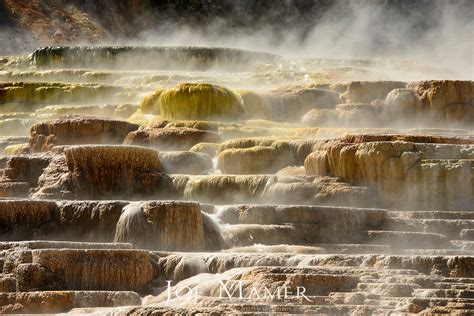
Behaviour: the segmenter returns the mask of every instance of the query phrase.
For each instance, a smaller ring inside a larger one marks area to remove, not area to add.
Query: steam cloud
[[[153,27],[141,33],[136,40],[131,40],[131,44],[217,46],[231,47],[272,52],[288,57],[308,58],[312,57],[365,59],[370,58],[398,58],[412,60],[428,65],[434,65],[446,68],[455,72],[454,77],[461,79],[472,79],[474,75],[473,61],[474,55],[474,2],[462,0],[458,1],[397,1],[397,5],[390,1],[355,1],[339,0],[323,13],[321,17],[310,22],[308,27],[299,27],[291,23],[305,23],[297,20],[282,21],[282,25],[289,26],[286,30],[276,30],[274,25],[263,25],[253,28],[237,28],[229,29],[228,23],[218,19],[203,28],[177,26],[172,23],[158,27]]]
[[[222,0],[217,4],[204,1],[187,5],[170,3],[166,1],[135,4],[130,4],[130,9],[136,9],[135,15],[130,12],[124,22],[120,8],[124,4],[110,3],[110,9],[114,23],[109,18],[93,12],[85,16],[92,20],[94,25],[103,27],[107,38],[93,44],[116,45],[164,45],[221,46],[273,52],[288,57],[306,58],[311,57],[364,59],[380,57],[413,60],[423,64],[443,67],[453,72],[452,79],[472,79],[474,72],[474,2],[469,0],[357,0],[279,1],[247,2]],[[0,49],[0,54],[27,53],[35,47],[56,44],[52,37],[50,42],[32,40],[31,36],[17,28],[5,9],[0,6],[0,40],[13,44]],[[73,0],[67,6],[90,11],[92,6],[85,6]],[[87,40],[76,40],[69,45],[88,45]],[[118,25],[117,21],[122,21],[126,26]]]

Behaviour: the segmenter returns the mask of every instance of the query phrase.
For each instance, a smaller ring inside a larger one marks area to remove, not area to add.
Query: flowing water
[[[455,68],[449,70],[442,64],[390,58],[307,58],[271,52],[212,47],[111,45],[47,47],[1,58],[0,69],[0,197],[0,311],[7,313],[112,313],[136,315],[171,313],[267,313],[312,314],[469,313],[473,311],[474,251],[474,83]]]

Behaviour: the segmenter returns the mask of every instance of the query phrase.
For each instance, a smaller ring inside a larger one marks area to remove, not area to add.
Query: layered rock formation
[[[122,214],[117,223],[114,242],[131,242],[141,248],[157,249],[164,250],[199,250],[204,249],[204,239],[203,224],[199,204],[194,203],[176,202],[148,202],[140,206],[134,205],[129,205],[124,209]]]
[[[106,146],[94,145],[92,146],[72,146],[67,148],[64,152],[74,192],[77,197],[88,198],[114,196],[124,194],[128,196],[141,193],[146,185],[147,178],[153,177],[155,173],[159,172],[161,167],[158,151],[152,149],[129,146]]]
[[[126,122],[107,119],[100,119],[92,117],[73,117],[75,118],[62,119],[40,123],[31,127],[29,144],[32,152],[46,151],[51,149],[53,146],[83,144],[114,144],[121,143],[125,138],[129,132],[138,129],[137,125]]]
[[[146,47],[142,46],[136,47],[131,46],[97,47],[92,46],[90,47],[46,47],[38,49],[31,55],[32,63],[38,66],[56,68],[74,68],[80,65],[86,64],[98,68],[105,67],[126,69],[131,66],[143,69],[172,69],[195,70],[205,70],[216,67],[226,70],[234,70],[240,67],[250,67],[255,63],[265,61],[271,61],[279,57],[276,55],[249,51],[237,49],[202,47]],[[133,65],[129,63],[133,59]]]
[[[468,209],[472,207],[474,194],[472,180],[474,175],[473,170],[473,138],[430,137],[405,135],[355,135],[342,138],[338,140],[322,141],[314,146],[314,152],[305,159],[305,166],[307,173],[318,175],[331,175],[340,177],[352,183],[376,186],[385,205],[397,208],[405,208],[428,209],[439,208],[447,210]]]
[[[155,128],[140,128],[139,130],[129,133],[124,140],[124,144],[127,144],[141,146],[148,146],[157,148],[160,150],[189,150],[195,145],[208,142],[212,143],[221,141],[220,140],[219,136],[215,133],[211,131],[197,129],[185,127],[174,128],[176,127]]]
[[[474,239],[474,173],[473,95],[472,82],[451,80],[409,81],[419,78],[446,78],[447,71],[410,62],[387,60],[289,59],[269,54],[221,48],[173,47],[51,47],[36,50],[30,57],[0,57],[0,92],[0,147],[5,155],[0,158],[0,313],[44,313],[177,314],[304,313],[329,315],[411,313],[471,313]],[[400,75],[404,81],[385,81]]]

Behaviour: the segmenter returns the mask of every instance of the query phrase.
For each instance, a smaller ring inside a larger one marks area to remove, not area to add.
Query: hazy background
[[[63,1],[57,0],[0,0],[0,40],[7,45],[0,45],[0,55],[30,52],[38,46],[55,45],[121,44],[126,45],[179,45],[222,46],[267,51],[290,57],[370,58],[376,57],[409,59],[454,70],[463,78],[473,78],[474,38],[474,1],[470,0],[240,0],[213,1],[209,0],[142,0]]]

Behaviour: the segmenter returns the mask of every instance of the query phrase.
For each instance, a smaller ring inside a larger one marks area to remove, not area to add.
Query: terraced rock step
[[[461,286],[470,279],[442,277],[436,267],[440,267],[439,258],[422,257],[397,257],[393,256],[381,257],[368,256],[357,262],[349,260],[359,256],[314,256],[312,261],[302,258],[306,263],[305,268],[294,268],[287,265],[298,265],[298,262],[292,262],[292,256],[286,256],[290,261],[286,263],[280,261],[282,254],[265,256],[270,267],[252,267],[253,263],[244,261],[237,254],[227,256],[220,266],[215,267],[216,257],[207,256],[210,271],[221,272],[219,279],[229,290],[229,294],[237,296],[231,303],[219,298],[219,283],[215,280],[206,278],[203,274],[190,277],[190,275],[180,276],[185,279],[174,286],[171,293],[177,288],[188,286],[201,292],[195,299],[202,308],[213,306],[221,311],[237,311],[260,312],[277,311],[302,312],[317,312],[328,311],[338,314],[357,311],[367,313],[395,311],[415,312],[425,310],[433,303],[459,310],[469,308],[470,300],[468,291],[460,292],[465,297],[449,298],[433,298],[419,297],[420,294],[425,296],[429,293],[454,294],[455,291],[433,290],[433,280],[450,280]],[[263,288],[274,290],[279,286],[289,286],[293,295],[283,301],[279,297],[270,298],[268,291],[264,300],[259,300],[257,296],[264,293],[253,292],[253,302],[239,299],[239,292],[232,292],[239,288],[237,284],[246,284],[252,282],[247,286],[243,286],[244,294]],[[144,301],[145,305],[152,304],[147,307],[127,309],[129,311],[152,312],[160,311],[159,302],[168,299],[168,293]],[[407,265],[400,269],[391,264],[385,267],[379,264],[385,261],[389,262],[411,260],[416,264],[410,267],[418,270],[411,270]],[[297,296],[296,284],[306,284],[308,289],[307,296]],[[433,263],[431,276],[424,273],[426,262]],[[229,258],[235,258],[234,263],[244,263],[249,268],[238,268],[241,264],[229,266]],[[259,254],[258,263],[265,265],[262,255]],[[166,263],[167,271],[174,271]],[[206,254],[200,254],[201,258],[205,260]],[[196,308],[186,304],[185,308]],[[352,267],[346,266],[349,261]],[[248,261],[252,258],[248,253]],[[183,268],[175,268],[175,272]],[[458,302],[456,307],[450,306]],[[172,293],[174,300],[178,299]],[[278,262],[279,267],[273,266]],[[174,256],[170,260],[175,261]]]
[[[402,248],[404,249],[412,247],[418,249],[423,248],[427,248],[431,249],[436,248],[448,248],[450,245],[449,240],[446,236],[439,234],[431,233],[409,232],[380,231],[368,231],[367,236],[369,241],[378,244],[388,244],[396,248]]]
[[[129,291],[62,291],[41,291],[27,292],[5,293],[0,293],[0,301],[2,306],[0,311],[7,314],[14,313],[62,313],[67,312],[74,308],[97,307],[107,307],[136,305],[140,305],[140,298],[137,293]]]
[[[50,313],[136,315],[201,314],[323,314],[328,315],[449,314],[470,315],[474,309],[474,82],[455,74],[455,66],[445,69],[409,61],[302,58],[287,58],[269,53],[217,47],[112,46],[50,46],[32,50],[30,55],[0,57],[0,222],[0,313]],[[34,29],[55,30],[44,38],[60,42],[67,32],[86,37],[111,23],[128,38],[136,25],[144,24],[153,10],[159,9],[161,22],[171,8],[155,2],[152,10],[139,11],[143,3],[125,1],[86,5],[76,2],[72,5],[46,0],[40,3],[0,3],[0,15]],[[205,4],[219,13],[219,26],[234,13],[242,24],[241,4]],[[283,5],[289,10],[325,12],[326,4],[289,3]],[[180,31],[181,22],[159,29],[160,40],[166,41],[166,33]],[[431,4],[424,4],[423,12],[432,25],[445,24],[430,15]],[[352,16],[360,4],[335,8]],[[199,30],[192,28],[190,42],[199,43]],[[408,16],[418,12],[418,1],[411,1]],[[17,28],[6,18],[5,32]],[[106,19],[96,23],[101,11],[110,13]],[[318,34],[302,30],[306,41]],[[302,12],[294,26],[307,23]],[[191,19],[202,18],[195,4],[185,4],[199,13]],[[116,12],[118,7],[131,19],[126,21]],[[283,38],[292,31],[286,30],[275,39]],[[273,20],[258,9],[259,16]]]
[[[109,249],[103,250],[89,249],[85,250],[67,249],[56,250],[46,249],[36,249],[31,251],[31,263],[23,263],[16,268],[17,288],[22,291],[36,289],[47,290],[45,289],[90,290],[124,290],[141,291],[155,276],[155,272],[152,266],[149,253],[138,250],[113,250]]]
[[[76,249],[132,249],[133,245],[129,243],[105,243],[83,242],[68,242],[64,241],[38,240],[33,241],[6,242],[0,242],[0,250],[6,250],[19,248],[34,249],[61,249],[65,248]]]
[[[94,104],[106,99],[110,102],[122,100],[131,101],[136,101],[136,95],[125,87],[109,85],[86,83],[73,84],[54,82],[8,82],[6,83],[0,83],[0,106],[4,111],[17,112],[30,112],[45,106],[53,104],[71,104],[90,103]],[[127,97],[128,91],[130,93]]]
[[[257,310],[262,306],[267,306],[265,310],[282,310],[319,312],[324,311],[339,313],[358,311],[370,312],[398,310],[404,305],[407,311],[425,310],[435,302],[439,306],[446,306],[452,309],[469,307],[470,294],[469,289],[474,278],[469,268],[472,264],[471,256],[428,256],[354,255],[322,255],[294,253],[288,251],[273,253],[260,253],[264,248],[241,252],[215,253],[151,253],[130,249],[130,244],[104,244],[44,241],[40,242],[15,242],[3,243],[3,267],[2,288],[8,291],[44,289],[51,290],[57,284],[75,291],[68,295],[70,301],[47,294],[53,292],[19,292],[7,295],[7,302],[17,302],[17,311],[28,311],[34,307],[35,297],[39,293],[49,302],[55,311],[65,311],[71,308],[75,311],[87,310],[88,306],[140,305],[133,292],[115,292],[113,297],[100,291],[111,289],[117,290],[152,291],[154,287],[164,285],[165,280],[172,280],[175,286],[198,286],[204,290],[198,299],[201,308],[224,311]],[[279,283],[274,280],[284,280],[290,286],[305,286],[310,302],[303,298],[290,298],[290,303],[272,299],[271,305],[258,303],[258,298],[253,303],[233,301],[229,302],[216,298],[218,286],[215,275],[208,274],[208,282],[201,273],[219,273],[229,288],[239,280],[249,282],[246,288],[248,292],[253,287],[276,287]],[[121,307],[122,311],[157,312],[161,307],[155,303],[166,298],[166,291],[155,298],[149,298],[144,301],[144,307]],[[5,303],[4,311],[11,311],[13,303]],[[320,208],[319,212],[334,211],[338,208]],[[424,298],[429,293],[437,293],[438,298]],[[90,292],[77,291],[85,289],[102,290]],[[96,202],[91,204],[107,205],[107,202]],[[384,214],[384,210],[367,210]],[[454,290],[442,291],[446,286]],[[286,211],[295,213],[291,207]],[[107,266],[107,272],[100,269]],[[24,297],[30,297],[27,304]],[[195,308],[185,305],[181,308]],[[268,267],[254,268],[255,265]]]
[[[448,210],[471,209],[474,204],[472,199],[474,195],[472,183],[472,138],[443,138],[433,141],[431,137],[427,137],[396,135],[364,135],[360,136],[348,136],[335,141],[322,141],[313,147],[314,152],[305,159],[305,168],[309,174],[339,176],[351,183],[358,184],[365,184],[369,183],[377,189],[385,206],[402,208],[407,205],[415,209],[426,210],[440,208]]]
[[[45,151],[49,150],[54,146],[62,145],[85,144],[108,144],[121,143],[127,134],[132,131],[137,129],[138,125],[132,124],[122,121],[99,118],[76,117],[69,119],[61,119],[37,124],[31,127],[29,144],[32,152]]]
[[[364,269],[368,268],[377,274],[367,274],[365,280],[370,279],[382,282],[385,276],[387,280],[399,278],[398,275],[404,276],[399,280],[413,279],[434,286],[435,282],[455,282],[455,284],[471,284],[474,276],[469,266],[472,262],[472,256],[400,255],[379,255],[369,254],[365,255],[355,254],[325,254],[321,255],[301,254],[295,255],[291,253],[267,253],[259,252],[237,253],[228,252],[216,254],[196,253],[192,254],[174,253],[160,254],[159,264],[163,267],[165,277],[175,280],[180,280],[191,275],[182,265],[194,265],[199,262],[199,268],[194,274],[205,272],[221,273],[233,268],[238,268],[258,266],[269,266],[296,267],[300,265],[309,266],[327,266],[334,269],[346,269],[350,271],[360,271],[356,268]],[[177,264],[182,266],[178,270]]]
[[[23,292],[57,290],[144,291],[148,283],[158,276],[153,263],[153,255],[146,251],[130,249],[130,247],[111,246],[106,244],[89,244],[85,246],[81,243],[63,243],[61,248],[47,248],[51,246],[59,246],[50,242],[45,242],[40,245],[36,244],[33,248],[26,248],[24,243],[2,251],[3,272],[2,276],[2,292]],[[73,248],[62,248],[66,245]]]
[[[296,248],[290,252],[328,253],[337,252],[353,252],[398,253],[420,251],[424,253],[467,254],[474,251],[468,241],[460,241],[462,229],[444,235],[432,232],[434,227],[419,224],[419,220],[406,218],[403,225],[396,223],[400,230],[394,230],[393,218],[387,216],[387,210],[375,209],[312,206],[242,205],[214,206],[182,201],[158,201],[138,202],[116,201],[66,201],[62,202],[15,200],[0,200],[0,219],[4,224],[2,238],[14,241],[34,239],[49,239],[97,242],[129,242],[136,246],[150,249],[194,251],[208,249],[222,249],[249,246],[248,250],[256,251],[259,247],[251,247],[255,244],[281,246],[285,253],[290,250],[283,245],[300,245],[304,248]],[[471,221],[460,221],[463,227],[470,227]]]
[[[243,67],[250,67],[254,62],[261,61],[268,61],[278,58],[278,56],[266,53],[254,52],[236,49],[222,48],[190,47],[151,47],[137,46],[135,47],[118,46],[114,47],[47,47],[36,50],[31,56],[33,64],[42,67],[69,67],[73,68],[82,65],[87,65],[90,67],[106,67],[127,69],[133,65],[134,68],[153,69],[194,69],[205,70],[214,66],[219,66],[223,68],[237,69]]]

